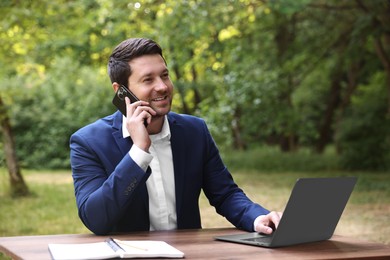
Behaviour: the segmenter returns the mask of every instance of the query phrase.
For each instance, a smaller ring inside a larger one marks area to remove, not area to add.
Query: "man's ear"
[[[118,89],[120,86],[117,82],[113,82],[112,85],[114,92],[116,93]]]

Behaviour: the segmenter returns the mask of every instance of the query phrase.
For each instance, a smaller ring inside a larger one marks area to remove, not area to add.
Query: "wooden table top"
[[[123,240],[159,240],[167,242],[181,251],[185,253],[185,259],[298,259],[390,259],[390,246],[383,244],[335,235],[329,240],[325,241],[304,244],[287,247],[272,249],[226,242],[217,241],[213,238],[220,235],[244,233],[245,232],[232,228],[222,228],[218,229],[181,230],[169,231],[135,232],[110,236]],[[10,237],[0,237],[0,251],[15,259],[37,259],[42,260],[51,258],[48,248],[48,243],[83,243],[102,242],[107,236],[98,236],[91,234],[63,234],[59,235],[20,236]]]

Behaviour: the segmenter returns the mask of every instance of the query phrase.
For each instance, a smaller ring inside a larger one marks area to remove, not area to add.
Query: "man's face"
[[[129,89],[141,100],[149,102],[151,108],[157,112],[157,116],[164,116],[170,111],[171,107],[173,92],[173,85],[170,79],[168,70],[162,57],[156,53],[152,55],[145,55],[134,59],[129,62],[132,72],[131,76],[129,78]]]

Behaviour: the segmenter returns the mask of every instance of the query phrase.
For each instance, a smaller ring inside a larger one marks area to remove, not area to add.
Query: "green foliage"
[[[114,108],[111,104],[113,92],[105,75],[95,68],[81,67],[79,63],[68,58],[58,58],[53,59],[53,65],[45,74],[40,82],[27,88],[20,87],[17,92],[15,87],[14,104],[10,110],[14,123],[14,131],[16,138],[17,151],[23,167],[31,168],[69,168],[69,146],[68,142],[70,135],[83,125],[113,112]],[[13,81],[15,85],[24,86],[34,81],[28,76]]]
[[[223,150],[223,158],[226,165],[233,172],[237,170],[267,172],[269,173],[274,172],[289,172],[310,173],[328,171],[330,172],[339,170],[339,164],[338,157],[334,150],[329,148],[324,154],[314,154],[307,149],[302,149],[293,153],[286,153],[282,152],[276,147],[264,146],[266,147],[258,147],[250,149],[246,151],[235,151],[234,153]]]
[[[292,102],[298,116],[296,130],[300,138],[300,142],[302,145],[311,147],[314,146],[319,137],[318,128],[318,122],[320,122],[323,117],[326,107],[324,98],[328,92],[328,87],[330,84],[330,68],[336,65],[330,60],[324,62],[320,65],[318,65],[318,70],[314,70],[311,75],[305,78],[292,96]]]
[[[386,170],[390,169],[390,118],[386,116],[387,104],[387,97],[382,94],[386,92],[385,79],[383,74],[377,74],[369,85],[364,85],[360,86],[359,93],[352,101],[348,118],[342,122],[340,132],[340,149],[342,150],[341,157],[341,163],[344,168],[353,170],[360,169],[365,169]]]
[[[362,98],[358,85],[376,88],[371,80],[377,73],[387,77],[382,60],[389,60],[390,48],[385,44],[390,22],[389,1],[307,0],[261,1],[253,0],[211,1],[140,0],[135,2],[103,0],[73,1],[58,0],[36,1],[3,1],[0,5],[0,52],[3,57],[0,61],[0,90],[9,110],[15,130],[18,153],[24,167],[68,167],[68,138],[73,131],[113,111],[111,103],[112,92],[105,70],[108,55],[119,42],[130,37],[151,37],[161,44],[176,88],[173,110],[197,115],[205,118],[220,148],[236,147],[239,140],[246,147],[275,144],[287,151],[307,147],[314,150],[321,145],[337,146],[346,168],[377,168],[390,148],[386,131],[383,122],[388,122],[388,95],[374,95],[370,98]],[[371,132],[382,137],[362,138],[363,125],[369,126]],[[362,122],[361,110],[372,110],[368,114],[376,115]],[[352,142],[352,131],[359,132],[359,138]],[[355,164],[362,157],[372,163]],[[389,91],[388,81],[383,86],[382,91]],[[0,151],[0,164],[4,164],[4,157]],[[356,105],[354,99],[360,99],[363,104]],[[360,156],[361,147],[368,147]],[[379,109],[376,104],[385,106]],[[381,43],[383,52],[379,53]]]

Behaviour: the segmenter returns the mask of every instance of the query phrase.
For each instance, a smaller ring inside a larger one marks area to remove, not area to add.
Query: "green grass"
[[[271,151],[268,156],[264,151],[256,150],[252,153],[242,154],[225,160],[231,171],[236,181],[251,199],[261,204],[268,209],[282,211],[286,203],[296,179],[302,177],[353,176],[358,176],[358,182],[340,221],[336,230],[336,234],[355,237],[361,239],[390,244],[390,191],[390,172],[349,172],[337,170],[335,156],[331,154],[324,157],[311,156],[305,153],[290,155],[278,155]],[[90,233],[79,220],[75,203],[72,180],[70,171],[53,171],[45,170],[39,171],[23,170],[23,175],[33,195],[29,197],[15,199],[8,196],[8,174],[5,168],[0,168],[0,236],[38,235],[51,234],[82,233]],[[231,227],[230,223],[216,213],[202,194],[200,201],[203,228],[217,227]],[[0,259],[5,259],[0,253]]]
[[[59,172],[43,171],[23,171],[24,178],[33,195],[16,199],[12,198],[7,195],[8,185],[8,176],[5,169],[0,169],[0,198],[1,202],[0,207],[0,236],[34,235],[66,233],[78,233],[89,232],[83,226],[78,217],[75,203],[71,173],[68,171]]]

